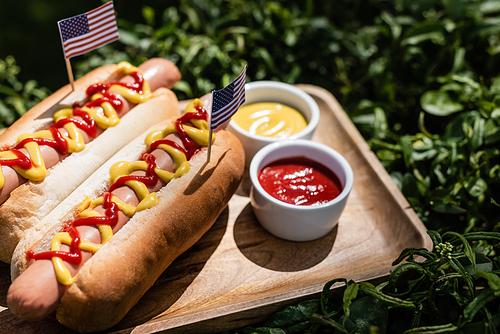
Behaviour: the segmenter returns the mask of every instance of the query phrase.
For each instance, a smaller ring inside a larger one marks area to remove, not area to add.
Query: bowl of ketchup
[[[246,165],[248,166],[255,153],[266,145],[286,139],[311,139],[319,121],[320,115],[319,107],[311,96],[302,90],[292,85],[281,82],[271,81],[257,81],[246,84],[246,101],[234,115],[229,123],[228,130],[237,136],[244,147],[245,151]]]
[[[287,240],[298,241],[308,241],[317,239],[327,234],[336,226],[345,207],[353,185],[353,173],[349,163],[342,155],[330,147],[320,143],[308,140],[297,139],[280,141],[266,146],[257,152],[253,158],[249,168],[249,173],[252,185],[250,193],[251,205],[256,216],[262,226],[273,235]]]

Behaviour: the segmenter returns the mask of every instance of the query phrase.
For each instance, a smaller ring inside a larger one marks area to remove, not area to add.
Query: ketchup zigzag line
[[[189,171],[189,159],[198,151],[197,144],[208,142],[208,136],[207,111],[203,108],[200,100],[196,99],[187,106],[185,114],[176,120],[175,124],[163,130],[151,132],[146,139],[148,153],[143,153],[139,161],[134,163],[122,162],[115,163],[110,169],[111,179],[111,186],[103,196],[93,201],[89,197],[80,205],[77,216],[74,220],[67,222],[61,232],[52,238],[51,251],[39,253],[29,250],[27,254],[28,258],[37,260],[44,259],[52,259],[58,280],[61,284],[70,285],[74,280],[62,261],[66,261],[73,264],[80,264],[82,257],[81,250],[86,250],[94,253],[113,236],[111,227],[117,224],[119,209],[131,218],[137,212],[152,207],[159,203],[155,193],[149,193],[146,186],[154,186],[160,177],[166,184],[173,178],[180,177]],[[112,195],[112,191],[124,185],[130,186],[136,193],[140,201],[137,207],[129,205]],[[99,228],[101,235],[101,244],[95,244],[81,240],[76,226],[95,225]],[[156,165],[156,158],[150,153],[158,148],[163,149],[172,156],[174,163],[174,173],[162,170]],[[178,133],[186,149],[171,141],[162,139],[168,134],[174,131]],[[99,214],[92,209],[101,204],[105,211],[105,215]],[[129,175],[136,170],[143,170],[147,172],[145,176]],[[70,251],[59,251],[62,243],[66,244],[70,247]],[[194,124],[196,128],[185,125],[188,123]]]
[[[125,92],[124,97],[130,101],[130,96],[144,96],[141,102],[147,100],[151,95],[148,85],[140,71],[126,62],[118,64],[118,69],[134,78],[135,83],[95,83],[86,89],[87,96],[91,96],[91,101],[80,107],[64,108],[54,113],[54,123],[48,130],[44,130],[31,134],[23,134],[18,138],[18,142],[13,148],[0,151],[0,165],[9,166],[13,168],[22,176],[33,181],[41,181],[45,178],[47,170],[40,152],[40,145],[50,146],[61,155],[82,151],[85,147],[80,131],[85,131],[91,139],[97,137],[97,126],[104,128],[117,125],[120,121],[115,111],[120,111],[123,107],[122,101],[112,92],[114,90],[121,93]],[[92,109],[98,106],[102,107],[105,112],[102,116]],[[0,167],[0,190],[4,184],[4,178]],[[65,128],[69,136],[63,136],[57,128]],[[21,148],[27,148],[30,158],[18,150]],[[73,116],[79,116],[83,120],[78,120]],[[93,118],[88,112],[94,113]],[[129,90],[128,94],[122,89]],[[101,118],[97,122],[96,118]],[[115,88],[119,86],[124,88]]]

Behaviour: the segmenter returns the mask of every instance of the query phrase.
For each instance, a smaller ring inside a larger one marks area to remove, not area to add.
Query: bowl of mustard
[[[237,136],[245,148],[246,163],[248,167],[253,157],[260,149],[269,144],[285,139],[289,140],[298,139],[311,139],[319,121],[320,114],[318,106],[312,97],[302,90],[292,85],[274,81],[257,81],[246,84],[246,101],[231,119],[228,130]]]

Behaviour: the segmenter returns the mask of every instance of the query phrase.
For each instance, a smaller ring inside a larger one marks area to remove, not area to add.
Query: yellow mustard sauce
[[[132,188],[136,194],[140,202],[137,207],[128,204],[113,195],[111,201],[117,204],[118,208],[130,218],[137,212],[154,207],[159,201],[155,192],[150,193],[147,187],[144,183],[137,181],[126,181],[124,184]],[[155,167],[155,173],[166,183],[185,174],[189,171],[189,162],[184,153],[166,144],[160,144],[157,149],[162,149],[171,155],[174,161],[174,173]],[[113,185],[120,177],[129,175],[136,170],[141,170],[145,171],[149,168],[147,162],[143,161],[137,161],[132,163],[125,161],[119,161],[110,167],[110,181]],[[190,120],[195,127],[183,125],[189,138],[193,140],[197,145],[204,146],[208,146],[209,134],[209,128],[208,123],[204,120]],[[80,204],[77,210],[76,218],[103,216],[94,210],[94,208],[104,203],[104,196],[96,199],[87,198]],[[110,225],[97,225],[101,236],[101,244],[94,244],[90,242],[82,240],[80,245],[80,249],[90,251],[94,253],[114,236]],[[64,285],[71,285],[76,277],[72,277],[68,269],[64,264],[62,259],[58,257],[51,257],[58,282]],[[154,131],[148,134],[145,141],[149,153],[150,147],[155,141],[165,138],[168,134],[176,132],[175,126],[169,125],[165,129]],[[71,245],[73,241],[68,232],[61,232],[54,237],[51,244],[51,251],[60,250],[61,244]],[[185,113],[196,112],[195,107],[203,107],[203,103],[198,99],[194,99],[186,108]],[[215,140],[214,135],[212,140]]]
[[[34,142],[29,142],[24,146],[28,151],[32,164],[32,168],[25,169],[14,166],[15,171],[26,179],[33,181],[42,181],[45,179],[47,172],[41,153],[39,145]],[[104,102],[100,106],[103,110],[102,114],[91,108],[83,107],[82,110],[88,112],[89,116],[93,118],[98,126],[103,129],[115,126],[121,122],[114,107],[108,102]],[[119,85],[111,85],[107,92],[116,92],[132,103],[136,104],[144,102],[152,97],[149,84],[144,79],[142,93],[140,94],[133,90]],[[62,136],[68,144],[68,153],[80,152],[86,147],[81,133],[74,123],[68,123],[63,126],[68,133],[68,136]],[[48,130],[42,130],[32,134],[26,133],[19,136],[16,143],[18,143],[27,138],[41,138],[53,140],[55,139],[52,133]],[[54,123],[57,123],[60,119],[73,117],[73,108],[69,107],[65,107],[55,112],[53,116]],[[117,65],[118,71],[125,76],[135,72],[140,72],[139,69],[126,62],[122,62]],[[8,150],[0,152],[0,159],[7,160],[18,158]],[[0,169],[0,189],[3,188],[5,181],[1,168]],[[92,101],[102,97],[102,94],[95,94],[89,99]]]
[[[300,112],[284,104],[272,102],[263,102],[241,106],[232,119],[242,128],[252,134],[270,137],[276,137],[281,138],[290,136],[301,131],[307,126],[307,122]]]

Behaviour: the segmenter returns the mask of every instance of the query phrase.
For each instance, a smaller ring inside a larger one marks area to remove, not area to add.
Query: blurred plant
[[[500,181],[500,90],[500,77],[494,79],[490,88],[464,76],[452,75],[442,79],[442,86],[437,90],[426,91],[421,98],[422,110],[419,121],[419,132],[414,135],[393,136],[384,140],[375,137],[367,140],[380,160],[391,173],[393,179],[400,187],[403,193],[429,228],[444,228],[462,231],[496,229],[500,227],[493,224],[498,208],[492,204],[493,198],[498,192]],[[426,127],[426,123],[444,123],[444,127],[440,134],[432,134]]]
[[[351,118],[428,228],[433,229],[450,229],[458,231],[491,230],[500,219],[498,209],[491,204],[500,184],[498,143],[500,139],[499,104],[499,81],[497,77],[500,41],[497,37],[500,7],[492,1],[463,0],[459,1],[428,1],[416,3],[391,2],[392,6],[382,7],[377,25],[379,33],[374,33],[380,51],[367,59],[368,79],[376,95],[376,99],[363,98],[349,105]]]
[[[49,91],[45,88],[39,88],[35,80],[30,80],[25,83],[19,82],[17,76],[20,71],[20,67],[16,65],[15,57],[9,56],[4,59],[0,59],[0,128],[7,127],[24,114],[28,110],[49,95]]]

